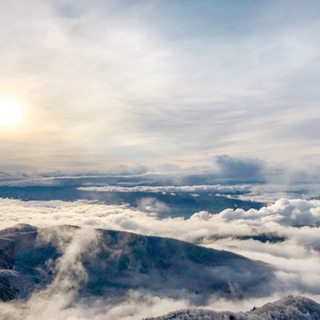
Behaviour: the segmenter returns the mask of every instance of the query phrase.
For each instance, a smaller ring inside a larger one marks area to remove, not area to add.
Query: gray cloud
[[[28,0],[22,4],[18,0],[2,3],[1,18],[3,29],[0,39],[3,48],[0,83],[3,90],[2,98],[16,100],[24,109],[24,124],[1,136],[2,166],[15,170],[41,168],[49,171],[58,169],[87,171],[94,169],[104,170],[122,164],[144,163],[158,165],[159,160],[185,166],[187,161],[206,166],[216,154],[229,154],[233,156],[258,157],[292,164],[310,154],[318,154],[314,119],[318,117],[318,37],[319,25],[314,14],[318,8],[318,3],[312,0],[307,7],[296,1],[277,4],[265,1],[245,4],[223,4],[190,2],[188,6],[165,1],[138,2],[134,4],[123,1],[116,2],[95,1],[89,5],[80,1],[61,2]],[[296,128],[299,139],[292,140],[292,128]]]
[[[249,183],[260,182],[265,182],[266,178],[264,172],[265,166],[263,162],[257,159],[249,159],[233,158],[229,156],[225,155],[221,155],[216,158],[216,161],[222,172],[221,171],[222,178],[228,178],[234,181],[245,182]]]

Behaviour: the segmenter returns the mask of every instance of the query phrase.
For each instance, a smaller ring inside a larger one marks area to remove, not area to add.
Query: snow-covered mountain
[[[206,310],[193,310],[177,311],[164,316],[154,318],[149,318],[144,320],[172,320],[176,319],[183,320],[269,320],[273,319],[282,320],[316,320],[320,319],[320,304],[304,297],[294,297],[290,296],[273,303],[269,303],[259,308],[254,307],[251,311],[235,313],[229,312],[217,312]]]

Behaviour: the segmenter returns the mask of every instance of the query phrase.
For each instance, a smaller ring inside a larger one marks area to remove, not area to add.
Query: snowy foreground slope
[[[230,313],[232,312],[217,312],[206,310],[195,310],[177,311],[164,316],[145,319],[146,320],[172,320],[176,319],[185,320],[270,320],[274,319],[281,320],[316,320],[320,319],[320,304],[304,297],[294,297],[290,296],[273,303],[269,303],[259,308],[254,308],[248,312]]]

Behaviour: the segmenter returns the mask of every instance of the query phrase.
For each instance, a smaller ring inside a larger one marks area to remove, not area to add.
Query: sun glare
[[[0,124],[7,127],[11,127],[16,125],[20,123],[21,122],[22,114],[21,108],[15,103],[10,101],[2,101],[4,102],[0,102]]]

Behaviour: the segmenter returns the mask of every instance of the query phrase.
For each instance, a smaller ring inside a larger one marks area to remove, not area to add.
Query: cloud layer
[[[155,165],[166,162],[187,166],[210,164],[214,156],[221,154],[255,157],[291,164],[318,158],[319,48],[319,23],[315,12],[319,12],[319,2],[312,0],[306,6],[299,1],[264,1],[243,3],[207,2],[190,1],[187,6],[179,2],[163,1],[136,2],[95,0],[90,6],[85,1],[16,0],[3,2],[1,11],[2,31],[0,35],[1,55],[0,99],[16,100],[23,108],[23,124],[13,130],[1,129],[1,169],[22,170],[108,170],[120,163],[132,165],[145,163]],[[258,169],[255,178],[260,178]]]
[[[276,273],[279,283],[278,293],[269,299],[274,299],[288,293],[294,293],[305,294],[318,300],[320,279],[318,273],[320,262],[319,232],[318,227],[320,212],[320,202],[316,200],[312,201],[304,200],[290,200],[282,199],[271,205],[258,210],[226,210],[216,215],[212,215],[206,212],[195,213],[190,219],[174,218],[158,219],[155,212],[135,210],[125,205],[119,206],[108,206],[87,201],[66,202],[60,201],[38,202],[24,202],[19,200],[1,199],[1,226],[11,226],[19,222],[29,223],[40,226],[47,226],[65,224],[79,225],[85,228],[83,232],[90,234],[93,227],[131,231],[151,235],[157,235],[177,238],[215,248],[228,249],[242,254],[253,259],[258,259],[269,263],[277,269]],[[48,308],[54,308],[54,314],[59,314],[63,317],[82,315],[83,319],[89,315],[98,319],[106,314],[115,315],[122,319],[138,319],[144,316],[156,315],[176,309],[193,307],[187,301],[166,299],[144,295],[142,304],[141,293],[130,291],[125,301],[113,302],[109,305],[99,300],[93,301],[91,306],[81,303],[69,308],[65,308],[66,304],[73,300],[73,296],[68,296],[68,273],[61,273],[66,279],[54,283],[60,288],[65,288],[67,294],[62,294],[57,304],[49,303],[55,290],[36,295],[25,305],[19,305],[20,317],[33,317],[36,309],[40,317],[47,312]],[[253,299],[245,301],[232,302],[233,310],[242,310],[267,301],[262,299]],[[206,307],[212,307],[219,311],[223,308],[232,310],[228,301],[214,298]],[[269,234],[269,238],[281,236],[285,239],[281,242],[262,242],[254,239],[254,235]],[[85,250],[86,246],[82,246],[78,239],[71,243],[69,249],[73,258],[69,261],[76,261],[77,250],[72,247],[72,243]],[[19,314],[13,305],[6,305],[4,314],[14,314],[19,319]],[[65,262],[61,261],[61,271]],[[81,264],[78,271],[81,272]],[[73,267],[77,267],[76,262]],[[76,282],[71,285],[76,286]],[[137,308],[137,304],[142,307]]]
[[[243,255],[252,259],[267,262],[275,268],[278,286],[273,296],[266,299],[249,299],[245,301],[234,301],[212,298],[205,307],[211,307],[217,310],[229,310],[233,311],[250,309],[254,305],[259,305],[287,294],[298,294],[309,296],[320,302],[320,280],[318,271],[320,266],[320,238],[319,234],[320,206],[320,200],[281,199],[270,205],[257,210],[228,209],[216,214],[211,214],[205,211],[197,212],[188,219],[180,218],[171,218],[159,219],[156,210],[151,210],[150,203],[143,203],[140,208],[132,208],[125,204],[112,206],[90,201],[77,201],[73,202],[55,201],[25,201],[10,199],[0,199],[0,223],[2,227],[10,227],[18,223],[26,223],[42,227],[65,224],[82,226],[85,233],[91,233],[92,228],[123,230],[148,235],[171,237],[217,249],[229,250]],[[172,310],[192,307],[189,302],[181,300],[170,300],[148,295],[143,295],[143,303],[141,293],[130,291],[125,301],[113,302],[109,305],[99,300],[92,301],[90,306],[81,304],[66,308],[57,305],[55,312],[61,312],[62,317],[73,316],[82,314],[84,318],[90,314],[98,319],[104,314],[118,314],[120,319],[138,319],[146,316],[163,314]],[[30,300],[30,305],[19,306],[20,310],[28,309],[32,318],[34,308],[47,312],[45,306],[49,307],[42,299],[48,299],[36,296]],[[11,312],[16,311],[14,306],[9,304],[5,307]],[[77,250],[69,249],[76,254]],[[137,304],[142,307],[137,310]]]
[[[318,267],[320,262],[319,248],[319,239],[320,204],[319,200],[293,200],[281,199],[273,204],[258,210],[227,209],[218,214],[210,214],[206,212],[197,212],[188,219],[180,218],[174,218],[158,219],[156,211],[150,212],[150,208],[145,211],[131,208],[126,205],[116,206],[110,206],[88,201],[65,202],[59,201],[38,202],[34,201],[25,202],[18,200],[0,199],[1,214],[1,227],[8,227],[18,223],[26,223],[41,226],[65,224],[99,228],[130,231],[147,235],[153,235],[171,237],[215,248],[226,249],[239,253],[254,259],[259,259],[275,265],[278,269],[279,280],[284,280],[288,290],[300,290],[304,293],[320,294],[319,285]],[[254,236],[268,235],[269,242],[258,241]],[[272,237],[281,237],[285,240],[272,242]]]

